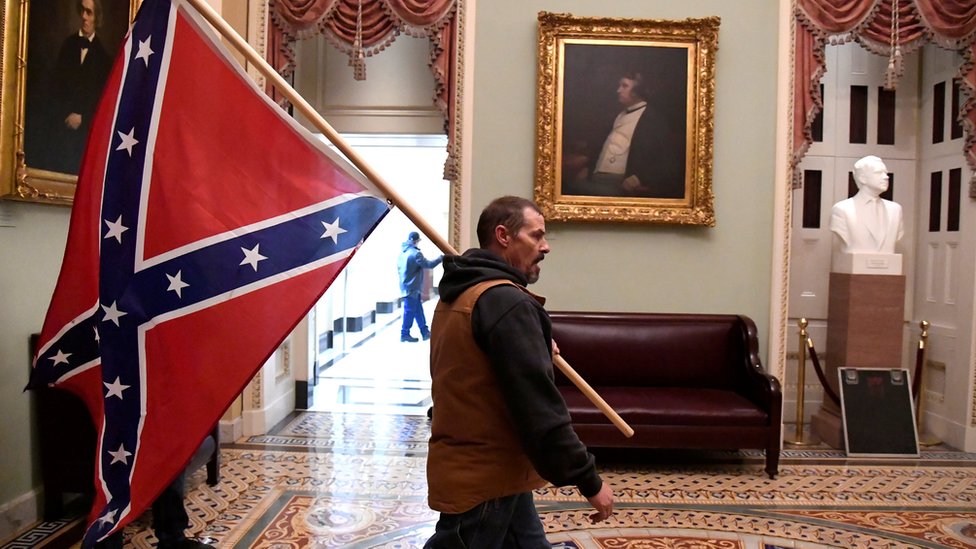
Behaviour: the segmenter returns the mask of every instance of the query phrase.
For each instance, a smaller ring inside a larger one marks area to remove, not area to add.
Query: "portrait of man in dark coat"
[[[70,0],[63,3],[46,2],[31,6],[31,27],[28,38],[28,64],[25,135],[25,157],[29,167],[60,173],[77,174],[93,116],[110,71],[114,55],[124,34],[128,16],[128,3],[112,0],[112,14],[106,17],[101,0]],[[49,21],[42,29],[40,20]],[[64,6],[61,10],[54,9],[57,5]]]

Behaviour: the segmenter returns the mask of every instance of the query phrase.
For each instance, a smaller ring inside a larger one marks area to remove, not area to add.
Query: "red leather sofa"
[[[772,479],[777,474],[780,449],[782,395],[779,380],[764,371],[759,358],[757,333],[754,321],[742,315],[552,312],[553,336],[563,357],[636,432],[628,439],[566,378],[556,369],[557,384],[569,408],[575,430],[586,445],[596,447],[676,448],[689,449],[764,449],[766,457],[765,470]]]

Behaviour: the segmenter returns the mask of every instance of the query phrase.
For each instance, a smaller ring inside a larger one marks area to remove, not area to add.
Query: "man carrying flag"
[[[267,99],[233,60],[203,19],[185,0],[146,0],[139,11],[108,81],[93,123],[81,170],[62,269],[42,331],[29,387],[58,386],[79,395],[90,411],[98,432],[95,499],[82,547],[90,548],[138,516],[181,472],[199,444],[257,370],[310,309],[389,208],[364,177]]]

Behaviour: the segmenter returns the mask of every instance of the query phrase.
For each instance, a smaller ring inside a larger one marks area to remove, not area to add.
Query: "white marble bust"
[[[878,156],[867,156],[854,163],[854,178],[859,190],[853,197],[840,201],[833,206],[830,224],[830,230],[835,234],[840,253],[876,253],[891,254],[895,253],[895,244],[904,234],[901,205],[879,197],[888,189],[888,173],[884,163]]]

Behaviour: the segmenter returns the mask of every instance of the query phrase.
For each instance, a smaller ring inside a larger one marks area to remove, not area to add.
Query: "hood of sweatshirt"
[[[510,281],[524,287],[527,283],[525,276],[505,262],[501,257],[487,250],[475,248],[466,251],[461,255],[445,256],[443,264],[444,273],[439,284],[439,292],[442,300],[449,303],[454,301],[466,290],[472,286],[485,281],[502,279]]]

